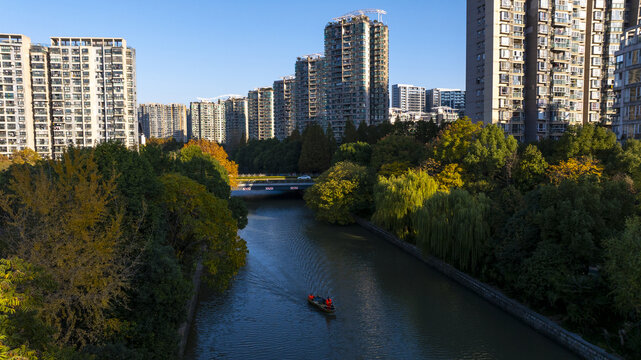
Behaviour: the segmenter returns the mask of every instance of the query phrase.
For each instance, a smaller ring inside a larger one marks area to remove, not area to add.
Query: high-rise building
[[[246,97],[239,98],[237,97],[231,97],[225,101],[226,134],[226,144],[233,147],[240,143],[241,139],[247,140],[249,132],[248,125],[248,101]]]
[[[469,1],[467,7],[467,55],[466,114],[476,121],[499,124],[505,131],[520,140],[535,140],[549,137],[558,138],[569,124],[610,123],[614,115],[613,94],[614,53],[619,49],[619,39],[625,22],[635,23],[633,5],[634,1],[618,0],[535,0],[526,8],[526,1],[494,0],[490,1]],[[638,0],[635,5],[638,19]]]
[[[295,84],[294,76],[288,76],[274,82],[273,87],[273,94],[274,98],[273,102],[274,110],[274,135],[277,139],[282,140],[288,137],[296,127],[293,105],[293,88]]]
[[[183,142],[187,140],[187,118],[185,105],[181,104],[157,104],[152,103],[148,104],[140,104],[138,110],[138,120],[141,125],[146,138],[173,138],[177,141]]]
[[[2,73],[0,80],[0,153],[9,155],[14,151],[30,147],[45,157],[59,157],[69,145],[82,147],[93,146],[103,141],[116,140],[129,147],[138,146],[138,126],[136,112],[135,50],[126,46],[126,40],[119,38],[51,37],[51,46],[32,44],[25,35],[0,34],[0,66]]]
[[[30,69],[30,51],[31,43],[30,38],[23,35],[13,34],[0,34],[0,69],[2,73],[0,79],[0,154],[10,155],[15,151],[23,150],[28,147],[35,150],[31,81],[32,75]]]
[[[138,143],[138,126],[137,122],[135,68],[135,50],[126,46],[126,41],[121,38],[92,38],[52,37],[49,50],[52,118],[54,149],[54,156],[60,156],[68,145],[82,146],[92,146],[104,141],[117,140],[130,148]]]
[[[274,137],[274,90],[270,87],[263,87],[248,92],[248,122],[249,138],[260,140],[269,139]]]
[[[203,139],[220,143],[224,143],[225,141],[226,124],[225,111],[225,103],[220,100],[216,102],[204,101],[192,102],[190,104],[191,122],[191,138],[198,139]]]
[[[323,57],[319,54],[312,54],[298,57],[295,66],[294,105],[294,111],[295,123],[300,133],[310,124],[313,123],[324,126],[322,119],[323,114],[322,91],[322,85]]]
[[[460,114],[465,110],[465,91],[458,89],[435,88],[426,90],[426,111],[429,112],[434,108],[441,107],[448,107],[455,110]]]
[[[380,21],[384,10],[365,10],[354,12],[334,19],[325,28],[325,62],[324,69],[325,115],[337,139],[341,138],[347,121],[351,121],[357,126],[362,121],[368,124],[379,124],[389,119],[389,38],[388,27]],[[373,20],[368,17],[368,13],[378,15],[378,19]]]
[[[402,84],[394,84],[392,87],[392,107],[403,111],[416,112],[420,112],[424,111],[425,105],[425,88],[412,85]]]
[[[617,64],[615,74],[615,83],[614,88],[616,95],[616,107],[617,115],[612,125],[612,129],[620,140],[633,139],[641,139],[641,26],[636,26],[626,30],[622,37],[621,48],[616,54],[616,58]]]

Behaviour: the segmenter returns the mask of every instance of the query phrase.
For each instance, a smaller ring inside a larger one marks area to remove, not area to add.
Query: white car
[[[311,180],[311,177],[308,175],[302,175],[297,178],[299,180]]]

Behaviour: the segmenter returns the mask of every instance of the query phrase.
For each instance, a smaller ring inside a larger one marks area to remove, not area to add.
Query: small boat
[[[329,307],[326,304],[326,299],[319,296],[310,295],[309,297],[308,295],[308,302],[313,305],[315,306],[322,311],[328,313],[334,313],[335,311],[335,307],[333,303],[331,303]]]

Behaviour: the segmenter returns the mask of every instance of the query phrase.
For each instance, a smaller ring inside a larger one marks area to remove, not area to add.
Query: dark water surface
[[[249,253],[246,267],[242,269],[230,289],[222,295],[216,295],[204,289],[201,293],[186,352],[185,359],[575,359],[573,354],[397,248],[358,226],[339,227],[317,222],[300,199],[254,195],[248,198],[249,225],[239,233],[247,242]],[[329,317],[309,305],[305,297],[310,293],[333,296],[337,310],[336,317]]]

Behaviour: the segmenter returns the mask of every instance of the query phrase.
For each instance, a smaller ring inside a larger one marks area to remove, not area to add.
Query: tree
[[[219,162],[208,154],[202,152],[199,146],[192,145],[183,147],[180,151],[180,164],[179,169],[182,174],[206,186],[207,189],[220,199],[228,200],[231,192],[229,178],[226,171]]]
[[[607,165],[610,161],[614,161],[616,157],[621,151],[621,147],[617,141],[614,133],[603,127],[589,124],[582,126],[569,126],[566,130],[561,138],[556,145],[555,156],[556,160],[564,160],[576,157],[595,157],[603,163]]]
[[[423,206],[424,201],[434,195],[438,189],[438,183],[424,171],[420,170],[411,170],[401,176],[392,176],[388,178],[379,177],[377,185],[374,187],[375,211],[372,217],[372,221],[394,233],[398,237],[407,241],[413,242],[415,229],[412,224],[412,217],[415,212]]]
[[[374,170],[379,170],[384,164],[396,162],[402,163],[407,162],[413,166],[417,166],[425,159],[426,153],[426,149],[424,145],[418,142],[411,137],[407,136],[393,135],[388,135],[373,146],[372,150],[371,165]]]
[[[424,253],[433,255],[453,264],[463,270],[476,272],[487,253],[487,245],[490,235],[490,231],[488,219],[490,214],[490,201],[482,194],[474,196],[463,190],[454,190],[450,193],[439,192],[427,199],[422,206],[413,215],[413,221],[416,231],[417,244],[421,247]]]
[[[83,346],[100,340],[106,332],[118,331],[118,322],[108,313],[112,305],[123,300],[130,276],[132,260],[123,238],[123,210],[115,204],[115,178],[102,178],[90,152],[66,152],[61,161],[51,162],[36,169],[21,167],[12,168],[8,192],[0,194],[0,208],[4,213],[2,240],[10,256],[16,256],[41,269],[51,280],[51,289],[30,288],[32,292],[42,297],[43,308],[40,315],[44,322],[54,329],[54,338],[59,345]]]
[[[463,187],[464,183],[461,175],[462,171],[461,167],[457,163],[452,163],[444,166],[442,170],[436,174],[435,178],[438,182],[440,191],[446,192],[452,189],[459,188]]]
[[[192,265],[197,257],[202,256],[204,265],[208,272],[211,285],[221,289],[225,288],[237,273],[238,269],[244,265],[247,251],[245,241],[237,236],[237,223],[228,207],[227,201],[216,197],[207,191],[204,186],[186,177],[178,174],[167,174],[162,176],[160,180],[164,187],[162,195],[162,203],[169,213],[170,229],[167,239],[183,265]]]
[[[368,127],[365,121],[363,119],[359,124],[357,131],[357,134],[358,142],[367,142],[368,140]]]
[[[469,173],[473,175],[477,181],[493,181],[501,174],[509,160],[516,154],[517,146],[516,140],[511,136],[506,137],[504,131],[496,125],[491,124],[482,128],[479,132],[474,135],[474,140],[472,140],[468,147],[467,152],[463,158],[463,163]]]
[[[343,161],[349,161],[360,165],[365,166],[369,165],[372,152],[372,147],[367,142],[360,142],[343,143],[335,153],[334,152],[333,163],[337,163]]]
[[[429,121],[421,120],[415,123],[414,138],[419,142],[425,144],[431,141],[436,138],[439,132],[439,126],[432,120]]]
[[[539,149],[534,145],[528,145],[520,156],[518,161],[515,167],[513,177],[515,182],[519,189],[526,191],[530,190],[539,184],[543,183],[546,177],[546,172],[548,165]]]
[[[443,129],[435,140],[433,144],[432,152],[434,159],[445,164],[450,163],[461,163],[465,156],[467,155],[472,142],[481,131],[482,125],[479,123],[474,124],[467,118],[463,118],[449,124]]]
[[[351,120],[347,120],[345,124],[345,127],[341,143],[350,143],[358,141],[358,135],[357,130],[354,124]]]
[[[332,154],[331,153],[329,140],[320,125],[314,124],[310,124],[304,131],[302,137],[302,144],[300,158],[298,162],[298,168],[301,173],[320,173],[329,168]]]
[[[316,183],[306,191],[304,198],[308,207],[314,211],[318,220],[345,225],[354,222],[353,214],[362,215],[370,210],[371,199],[367,170],[364,166],[357,165],[348,161],[344,161],[336,164],[316,179]]]
[[[557,165],[553,165],[549,166],[547,174],[551,183],[558,185],[565,180],[576,181],[585,178],[593,178],[598,179],[602,176],[603,168],[599,163],[598,160],[593,160],[586,157],[582,157],[577,159],[571,158],[566,161],[562,161]]]
[[[623,314],[633,314],[637,319],[641,313],[641,218],[634,217],[627,220],[625,228],[621,236],[612,237],[605,241],[605,269],[608,279],[611,281],[614,300],[617,309]]]
[[[189,146],[193,145],[197,146],[201,149],[203,153],[208,154],[220,164],[227,172],[229,179],[230,186],[237,186],[238,166],[235,162],[230,160],[224,148],[215,142],[203,139],[197,139],[199,140],[192,139],[184,146]]]
[[[35,165],[38,161],[42,160],[41,156],[37,152],[30,148],[26,148],[23,150],[13,152],[11,160],[13,164],[22,164]]]

